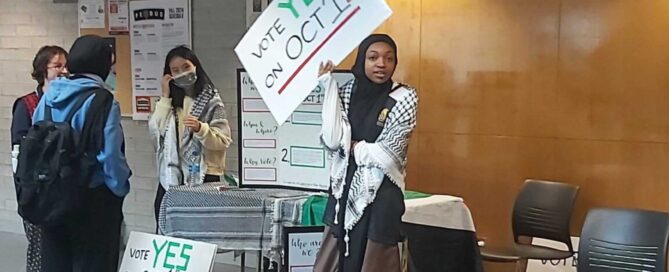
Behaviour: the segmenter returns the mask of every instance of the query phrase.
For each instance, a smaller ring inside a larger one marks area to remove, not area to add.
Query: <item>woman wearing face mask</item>
[[[187,47],[181,46],[171,50],[166,57],[162,82],[163,95],[149,121],[149,128],[156,147],[160,185],[157,192],[154,205],[156,221],[158,220],[159,211],[163,196],[170,187],[184,184],[191,185],[207,182],[215,182],[220,181],[225,169],[225,154],[227,149],[232,142],[231,134],[223,103],[217,90],[205,72],[197,56]]]
[[[27,133],[32,124],[32,116],[43,93],[48,89],[49,83],[59,77],[67,74],[66,64],[68,54],[63,48],[56,46],[43,46],[37,53],[33,61],[33,69],[31,76],[38,84],[35,90],[17,99],[13,105],[11,129],[11,139],[13,150],[12,157],[13,166],[16,167],[15,159],[18,157],[18,146],[23,138]],[[40,271],[41,267],[41,230],[36,226],[24,220],[24,229],[28,240],[27,267],[27,272]]]
[[[406,160],[409,138],[416,124],[417,96],[415,89],[391,80],[397,64],[397,48],[390,36],[377,34],[370,36],[360,44],[355,64],[352,69],[355,78],[339,89],[330,74],[334,66],[331,61],[320,67],[320,82],[326,89],[322,115],[323,123],[321,140],[326,148],[334,154],[330,177],[331,183],[330,194],[323,220],[327,227],[322,245],[317,256],[314,271],[319,272],[331,271],[400,272],[399,248],[401,219],[405,209],[403,196]]]

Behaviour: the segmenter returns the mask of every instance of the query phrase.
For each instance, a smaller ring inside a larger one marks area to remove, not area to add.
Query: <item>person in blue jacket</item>
[[[35,56],[32,64],[33,68],[31,75],[38,83],[36,88],[27,94],[16,99],[12,107],[11,134],[13,171],[15,171],[18,163],[18,149],[22,139],[26,136],[32,125],[32,116],[43,93],[43,91],[47,89],[50,82],[55,80],[59,77],[67,75],[66,63],[68,53],[62,48],[58,46],[48,45],[40,48]],[[41,272],[41,227],[24,220],[24,228],[28,243],[27,249],[26,268],[27,272]]]
[[[99,167],[92,177],[83,219],[60,226],[43,228],[43,248],[42,253],[43,271],[109,272],[117,271],[123,217],[122,208],[124,197],[130,192],[129,180],[131,173],[124,154],[124,136],[120,121],[120,111],[118,103],[114,100],[103,129],[104,144],[97,156]],[[69,112],[76,111],[71,123],[72,127],[80,133],[83,127],[87,113],[91,110],[100,110],[89,108],[94,97],[88,98],[80,108],[74,108],[76,99],[81,93],[92,88],[103,88],[109,90],[104,82],[110,71],[113,59],[112,47],[100,37],[88,34],[77,39],[71,47],[67,67],[71,76],[53,81],[39,103],[33,117],[33,124],[43,120],[45,107],[51,107],[53,120],[57,122],[63,121]]]

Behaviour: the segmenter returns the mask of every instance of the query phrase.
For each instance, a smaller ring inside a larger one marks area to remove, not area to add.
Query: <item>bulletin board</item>
[[[109,17],[110,6],[108,0],[104,0],[104,4],[105,24],[104,28],[79,28],[80,35],[96,35],[107,38],[113,38],[116,56],[116,63],[114,67],[116,78],[116,87],[114,93],[116,100],[120,103],[121,114],[125,117],[133,117],[133,98],[135,94],[133,91],[133,82],[131,46],[131,38],[128,32],[124,31],[119,31],[113,27],[110,30],[109,23]],[[112,0],[112,4],[122,3],[126,1]],[[190,0],[188,2],[188,18],[190,18]],[[131,24],[132,14],[128,14],[128,23]],[[86,5],[79,2],[77,9],[82,9],[81,5]],[[189,26],[187,30],[189,37],[192,32]],[[161,60],[159,67],[161,72],[163,60]],[[119,7],[113,6],[114,11],[118,11]],[[130,6],[130,2],[141,2],[140,1],[129,1],[126,3]],[[139,120],[145,120],[147,116],[145,115]],[[177,44],[179,45],[184,44],[190,45],[190,42]],[[86,4],[97,1],[89,0]],[[132,25],[128,28],[132,31]],[[125,8],[129,13],[129,8]]]
[[[115,35],[109,35],[108,24],[109,24],[108,15],[107,1],[105,1],[105,28],[80,28],[79,31],[80,35],[97,35],[103,37],[111,37],[115,38],[115,42],[116,62],[115,66],[116,74],[116,88],[114,94],[116,99],[120,105],[121,113],[124,117],[128,117],[132,116],[132,99],[133,91],[131,83],[130,42],[129,34]]]

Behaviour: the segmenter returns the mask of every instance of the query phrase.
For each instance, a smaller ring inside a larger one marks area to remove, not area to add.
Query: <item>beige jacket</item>
[[[216,126],[210,126],[210,124],[202,123],[200,131],[194,134],[195,138],[201,142],[205,150],[204,154],[204,158],[207,168],[207,174],[210,175],[222,176],[224,174],[226,150],[232,143],[231,132],[227,119],[222,122],[217,122]],[[172,109],[172,98],[163,98],[156,104],[156,108],[151,117],[150,123],[159,124],[158,128],[160,132],[165,130],[167,117]],[[192,98],[186,96],[184,99],[184,105],[183,109],[178,109],[177,114],[179,122],[179,131],[184,131],[185,129],[183,122],[186,113],[190,113],[193,102]]]

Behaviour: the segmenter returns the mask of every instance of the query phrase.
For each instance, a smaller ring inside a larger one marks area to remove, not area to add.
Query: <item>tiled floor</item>
[[[24,235],[5,232],[0,232],[0,244],[2,248],[0,251],[0,261],[3,265],[0,271],[25,272],[25,258],[27,242]],[[239,267],[217,263],[213,272],[236,272],[240,271]],[[245,271],[253,271],[253,269],[248,269]]]

